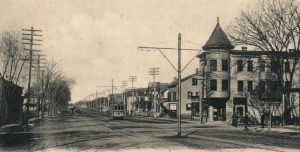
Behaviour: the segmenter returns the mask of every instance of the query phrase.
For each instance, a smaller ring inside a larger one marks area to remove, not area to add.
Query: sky
[[[208,39],[215,26],[217,21],[217,17],[219,17],[221,27],[225,30],[230,25],[243,9],[253,7],[255,1],[243,0],[163,0],[74,0],[0,0],[0,32],[13,30],[19,32],[24,28],[28,28],[32,27],[43,30],[42,33],[43,44],[42,49],[47,59],[53,59],[61,63],[61,69],[66,76],[75,80],[75,84],[72,89],[72,103],[87,97],[90,94],[100,93],[104,91],[109,91],[105,88],[96,86],[109,86],[114,78],[114,85],[120,86],[123,81],[128,81],[128,76],[137,76],[137,82],[134,83],[134,87],[147,87],[148,82],[154,81],[152,77],[148,75],[149,68],[154,67],[160,67],[160,74],[156,79],[161,82],[170,82],[177,76],[176,72],[163,56],[158,51],[142,51],[138,50],[138,46],[169,47],[177,47],[177,37],[180,32],[182,36],[182,48],[202,49],[202,47]],[[186,51],[182,50],[182,63],[184,67],[198,52],[192,51]],[[195,72],[199,65],[196,57],[191,63],[183,72],[183,77]],[[173,64],[177,66],[177,50],[167,50],[163,51]]]

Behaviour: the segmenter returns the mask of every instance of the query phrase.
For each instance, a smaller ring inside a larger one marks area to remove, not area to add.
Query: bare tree
[[[10,82],[17,84],[22,73],[23,68],[26,61],[27,54],[24,51],[23,46],[21,42],[21,37],[17,34],[14,32],[4,32],[2,35],[0,42],[0,49],[1,59],[3,67],[2,68],[2,72],[1,72],[3,77]]]
[[[47,60],[46,67],[42,75],[42,96],[47,102],[48,115],[56,115],[60,109],[66,106],[71,99],[71,88],[72,86],[75,82],[71,79],[64,76],[63,77],[63,73],[59,70],[59,62],[52,60],[48,61]]]
[[[290,102],[290,92],[284,93],[282,90],[288,90],[292,87],[295,73],[297,69],[297,64],[299,63],[300,45],[300,14],[298,4],[293,0],[261,0],[255,9],[243,10],[240,15],[235,21],[230,29],[230,36],[233,41],[238,44],[253,46],[261,51],[264,51],[270,60],[269,65],[271,67],[275,67],[273,71],[276,75],[279,86],[280,94],[284,94],[287,107],[292,107]],[[291,108],[286,108],[286,119],[288,119]],[[289,63],[289,70],[285,70],[285,63]],[[289,73],[288,75],[285,75],[285,71]],[[285,83],[286,80],[289,83]]]

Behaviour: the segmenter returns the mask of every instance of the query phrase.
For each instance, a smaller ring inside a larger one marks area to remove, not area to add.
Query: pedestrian
[[[237,114],[235,113],[233,113],[232,118],[232,126],[238,127],[237,126]]]
[[[264,127],[265,116],[264,112],[261,116],[261,123],[263,129]]]
[[[248,124],[249,118],[247,113],[246,112],[244,119],[244,129],[247,130],[248,130]]]

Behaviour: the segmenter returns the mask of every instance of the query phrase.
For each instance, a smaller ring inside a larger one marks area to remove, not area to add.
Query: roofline
[[[281,55],[293,57],[300,57],[300,52],[287,52],[271,51],[251,51],[235,50],[228,50],[230,54],[235,55],[252,55],[256,56],[267,55]],[[200,54],[196,56],[199,58],[205,57],[205,56],[207,52],[203,52]]]
[[[193,76],[198,76],[196,75],[198,74],[195,73],[191,74],[181,79],[181,82],[183,82],[189,79],[190,78],[195,77]],[[171,82],[169,86],[168,87],[168,88],[172,88],[175,87],[178,83],[178,81],[177,79],[175,83],[175,81]],[[174,86],[174,85],[175,85],[175,86]]]

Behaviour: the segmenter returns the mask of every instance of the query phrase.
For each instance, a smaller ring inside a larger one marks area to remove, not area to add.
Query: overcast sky
[[[96,89],[100,92],[106,89],[95,87],[101,85],[110,85],[113,77],[116,85],[121,85],[121,81],[128,80],[128,76],[133,75],[137,76],[137,81],[134,85],[137,87],[146,87],[148,82],[152,81],[152,77],[147,74],[150,67],[160,67],[160,74],[157,79],[163,82],[170,82],[177,74],[159,52],[141,52],[136,47],[141,46],[177,47],[177,38],[179,31],[182,35],[182,47],[200,49],[208,39],[212,31],[216,24],[216,18],[219,17],[221,26],[224,30],[242,10],[254,5],[252,0],[183,0],[179,1],[169,0],[105,0],[59,0],[55,1],[51,0],[1,0],[0,11],[0,32],[7,30],[12,30],[21,31],[22,28],[28,28],[32,27],[43,30],[43,53],[47,55],[47,58],[54,58],[62,62],[62,70],[69,77],[73,78],[76,82],[72,90],[72,101],[77,101],[96,91]],[[194,73],[199,64],[196,58],[191,64],[183,73],[184,76]],[[187,51],[183,51],[183,65],[187,63],[197,52]],[[166,51],[165,53],[176,66],[177,63],[177,51]]]

